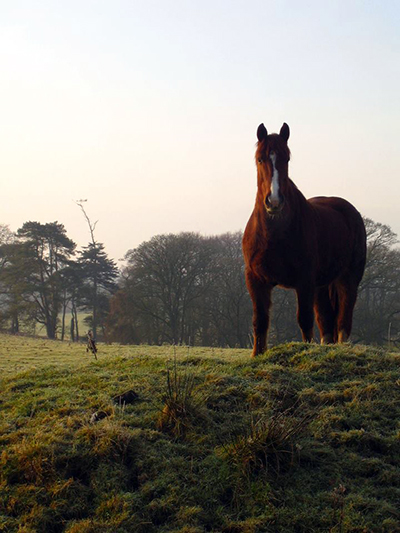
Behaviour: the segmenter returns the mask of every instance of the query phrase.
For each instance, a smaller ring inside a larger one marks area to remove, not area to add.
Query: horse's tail
[[[333,342],[336,343],[338,342],[338,336],[337,321],[339,310],[339,302],[338,291],[336,286],[334,282],[332,282],[329,287],[329,295],[331,304],[334,314],[334,325],[333,338]]]

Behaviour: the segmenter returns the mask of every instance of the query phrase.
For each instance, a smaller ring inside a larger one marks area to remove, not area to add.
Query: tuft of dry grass
[[[186,369],[183,373],[178,373],[176,357],[175,355],[172,370],[167,367],[166,392],[162,395],[163,407],[158,417],[157,426],[159,430],[170,433],[177,438],[183,437],[191,427],[193,423],[200,415],[201,406],[204,400],[204,398],[195,382],[195,374]]]
[[[249,479],[251,475],[263,471],[271,476],[278,477],[281,472],[285,472],[295,464],[296,457],[302,448],[302,440],[311,422],[317,418],[317,409],[310,410],[299,404],[283,409],[279,409],[280,403],[270,406],[265,406],[264,412],[251,413],[249,426],[228,444],[223,447],[226,455],[244,478]]]

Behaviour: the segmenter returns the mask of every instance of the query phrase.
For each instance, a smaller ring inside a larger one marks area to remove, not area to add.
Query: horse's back
[[[318,197],[309,198],[308,202],[318,209],[323,209],[332,210],[345,215],[346,216],[353,217],[357,219],[361,219],[362,223],[362,218],[360,214],[357,210],[351,203],[344,199],[339,197],[335,197],[317,196]]]
[[[337,197],[326,197],[320,196],[308,199],[308,203],[312,205],[320,222],[324,223],[325,222],[330,225],[335,224],[335,221],[337,225],[345,224],[351,232],[356,232],[361,238],[365,237],[365,226],[361,215],[353,205],[345,199]]]

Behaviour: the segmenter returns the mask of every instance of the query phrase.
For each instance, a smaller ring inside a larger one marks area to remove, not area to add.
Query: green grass
[[[171,532],[192,533],[212,531],[226,533],[279,532],[400,532],[400,404],[400,354],[363,346],[325,347],[295,343],[275,347],[258,359],[250,360],[250,351],[199,348],[99,345],[99,361],[87,354],[83,345],[0,336],[0,531],[27,533]],[[121,407],[112,403],[113,396],[133,388],[140,397],[135,403]],[[91,414],[100,409],[109,416],[91,425]]]
[[[48,365],[63,367],[71,367],[90,365],[95,361],[92,354],[86,354],[86,342],[75,343],[55,341],[42,338],[38,338],[0,334],[0,377],[6,375],[32,369],[38,369]],[[160,357],[164,360],[173,357],[174,348],[170,346],[131,346],[111,344],[109,345],[100,343],[99,348],[99,356],[102,361],[107,357],[128,357],[142,355]],[[205,357],[213,357],[213,355],[226,353],[223,349],[190,348],[190,355]],[[176,347],[175,349],[180,356],[188,354],[188,347]],[[237,354],[248,354],[248,350],[233,350]]]

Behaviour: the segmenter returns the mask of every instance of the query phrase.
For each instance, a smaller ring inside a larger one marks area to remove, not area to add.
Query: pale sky
[[[400,235],[400,105],[400,5],[398,1],[192,0],[62,0],[0,0],[0,148],[1,206],[0,223],[8,224],[15,232],[26,220],[64,223],[69,237],[82,246],[90,240],[87,225],[74,200],[87,199],[86,210],[93,221],[99,220],[95,234],[112,258],[118,259],[135,246],[157,234],[192,230],[207,235],[243,229],[253,208],[256,191],[254,156],[257,126],[263,121],[270,133],[279,131],[283,122],[290,124],[292,160],[288,172],[305,196],[338,195],[350,200],[364,215],[391,226]]]

